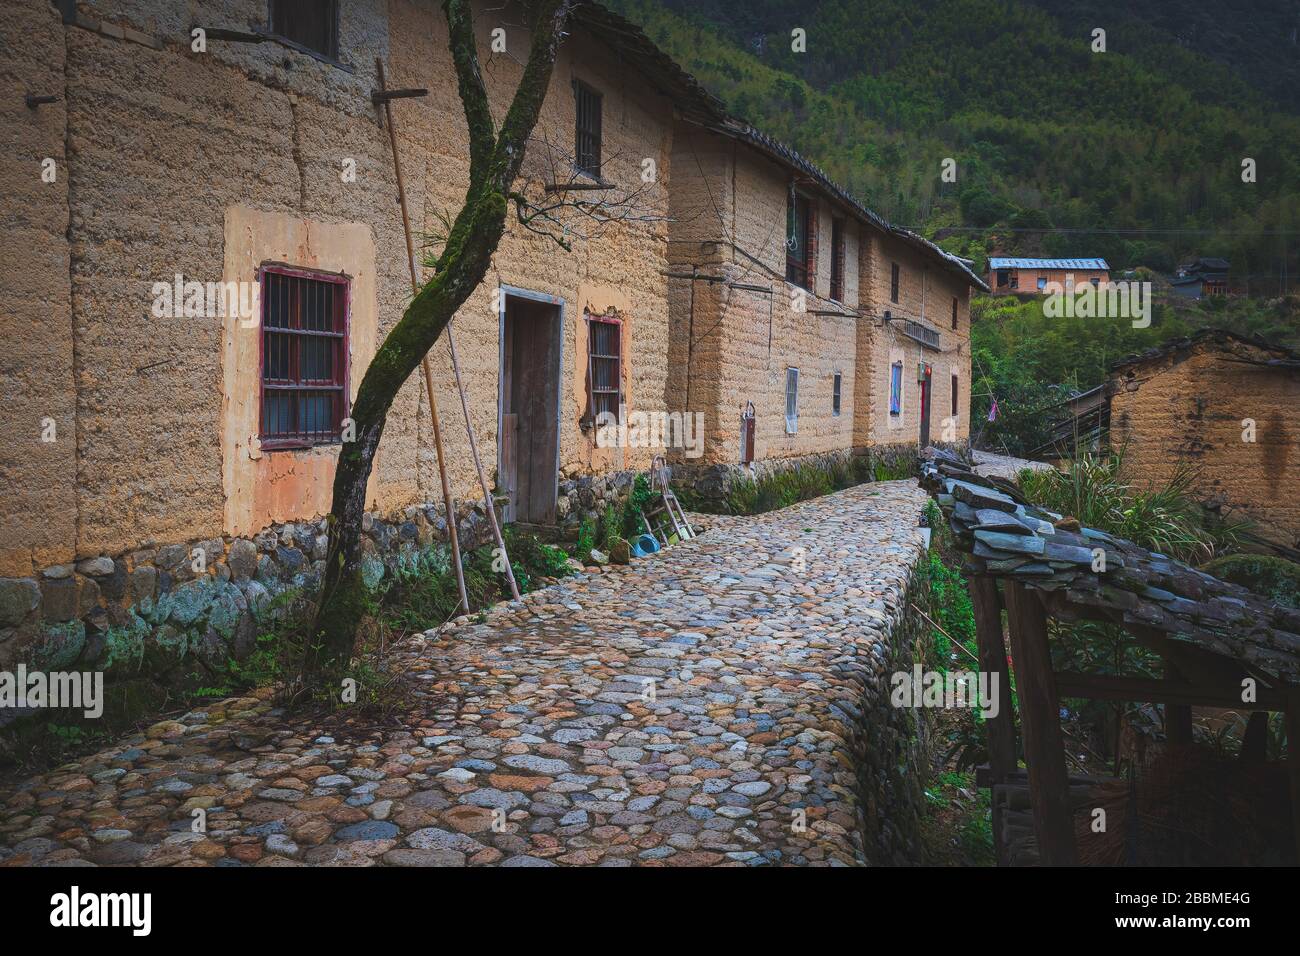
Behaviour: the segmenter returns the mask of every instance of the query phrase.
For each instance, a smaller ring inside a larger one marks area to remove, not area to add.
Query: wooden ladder
[[[654,536],[664,545],[693,538],[695,533],[669,483],[669,471],[662,456],[654,456],[649,476],[652,489],[659,493],[659,500],[650,506],[641,517],[647,532]]]

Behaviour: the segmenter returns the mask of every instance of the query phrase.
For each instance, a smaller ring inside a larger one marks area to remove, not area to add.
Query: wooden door
[[[499,457],[499,484],[510,500],[506,520],[532,524],[555,524],[558,482],[560,357],[560,306],[509,295],[507,299],[503,333],[503,360],[501,398],[501,437]]]

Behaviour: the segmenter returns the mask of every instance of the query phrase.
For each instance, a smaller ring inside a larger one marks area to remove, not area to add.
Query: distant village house
[[[1034,258],[993,256],[989,258],[987,283],[994,293],[1010,293],[1045,294],[1054,288],[1076,290],[1089,283],[1095,286],[1109,281],[1110,267],[1104,258]]]

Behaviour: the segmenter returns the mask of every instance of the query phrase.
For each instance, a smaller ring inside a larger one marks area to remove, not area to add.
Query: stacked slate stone
[[[922,482],[944,513],[971,572],[1012,579],[1038,591],[1055,592],[1068,604],[1099,612],[1117,623],[1153,628],[1259,668],[1293,683],[1300,680],[1300,611],[1283,607],[1261,596],[1197,570],[1167,556],[1029,504],[1012,483],[975,474],[964,461],[941,452],[923,466]],[[1061,601],[1052,601],[1054,611],[1063,607]]]

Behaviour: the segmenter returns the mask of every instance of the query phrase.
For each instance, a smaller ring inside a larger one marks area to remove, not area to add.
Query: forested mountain
[[[946,248],[978,260],[995,251],[1029,254],[1106,256],[1117,269],[1142,265],[1167,272],[1181,259],[1196,255],[1223,255],[1257,294],[1276,294],[1283,269],[1295,277],[1300,239],[1283,234],[1300,227],[1300,5],[1288,0],[1201,0],[1158,5],[1158,12],[1136,12],[1119,0],[613,0],[608,4],[634,21],[740,115],[799,149],[883,216],[937,238]],[[957,162],[957,182],[940,182],[941,161],[949,156]],[[806,53],[792,50],[792,29],[806,30]],[[1093,52],[1093,29],[1105,29],[1106,52]],[[1256,182],[1242,182],[1242,161],[1255,162]]]

